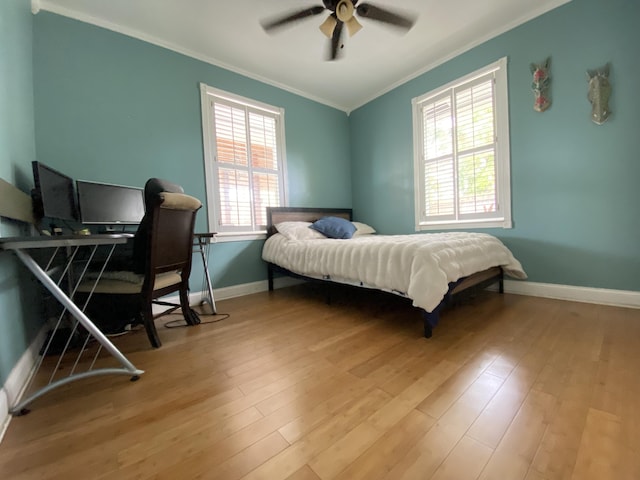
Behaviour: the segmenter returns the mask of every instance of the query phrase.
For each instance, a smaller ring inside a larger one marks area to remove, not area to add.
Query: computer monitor
[[[34,213],[35,217],[39,219],[43,217],[72,221],[77,219],[77,212],[73,179],[38,161],[33,161],[32,165],[34,180],[34,188],[32,192],[32,197]]]
[[[135,225],[140,223],[145,213],[143,188],[77,180],[76,184],[78,195],[78,202],[80,210],[80,223],[91,225]]]

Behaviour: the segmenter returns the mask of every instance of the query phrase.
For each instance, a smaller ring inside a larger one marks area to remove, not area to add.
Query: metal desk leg
[[[71,375],[53,382],[42,388],[10,409],[10,413],[14,415],[20,415],[28,404],[53,389],[81,378],[110,374],[118,374],[131,375],[134,381],[145,371],[136,368],[113,344],[82,311],[46,273],[30,255],[19,249],[15,249],[15,253],[20,259],[53,295],[111,355],[117,359],[123,368],[104,368]]]
[[[204,277],[206,285],[206,291],[207,297],[205,300],[210,306],[212,311],[211,313],[215,315],[217,312],[215,303],[214,298],[212,285],[208,266],[209,246],[210,246],[209,239],[198,236],[197,239],[199,249],[203,263],[204,273]]]

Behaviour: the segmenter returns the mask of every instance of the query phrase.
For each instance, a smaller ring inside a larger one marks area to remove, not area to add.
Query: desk
[[[62,332],[61,327],[68,311],[75,320],[69,330],[69,336],[52,372],[47,385],[39,388],[25,399],[10,407],[10,413],[15,416],[28,413],[27,406],[36,399],[56,388],[71,382],[89,377],[110,374],[121,374],[130,376],[133,382],[145,371],[136,368],[111,342],[84,313],[88,300],[81,309],[72,299],[78,284],[82,281],[90,263],[97,258],[96,253],[101,246],[108,250],[106,258],[102,263],[96,284],[118,244],[124,244],[133,235],[125,234],[100,234],[83,236],[53,236],[0,238],[0,248],[14,253],[64,308],[44,347],[36,364],[32,382],[39,370],[57,332]],[[63,359],[67,354],[73,355],[69,348],[73,338],[79,334],[84,337],[81,350],[77,355],[68,376],[56,379]],[[113,368],[94,368],[103,347],[121,366]],[[29,252],[35,249],[47,249],[52,252],[44,268],[37,262]],[[89,353],[92,338],[98,342],[97,350],[93,355],[93,359],[83,359],[83,354]],[[62,266],[54,268],[54,261],[62,249],[64,261]],[[68,284],[69,294],[61,288],[62,281],[69,278],[73,279]],[[87,370],[80,372],[80,367],[88,362]],[[89,254],[84,258],[78,258],[81,251]],[[28,393],[31,386],[30,382],[24,391]],[[77,329],[80,324],[86,332]]]
[[[205,300],[210,306],[212,311],[211,313],[215,315],[217,312],[214,299],[212,285],[208,266],[208,262],[210,242],[216,233],[194,233],[194,246],[197,247],[197,251],[201,254],[202,262],[203,260],[204,277],[206,285],[206,294],[207,298]]]

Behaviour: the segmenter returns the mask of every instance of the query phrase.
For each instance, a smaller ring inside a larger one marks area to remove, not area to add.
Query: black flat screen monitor
[[[125,225],[135,225],[140,223],[145,213],[143,188],[77,180],[76,185],[78,193],[78,202],[80,210],[80,221],[84,224]]]
[[[39,218],[46,217],[54,219],[69,220],[69,221],[76,220],[77,214],[73,179],[37,161],[33,161],[32,164],[35,188],[32,193],[32,197],[35,217]]]

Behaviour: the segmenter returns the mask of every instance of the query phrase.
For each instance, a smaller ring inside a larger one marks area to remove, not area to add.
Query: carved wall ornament
[[[530,63],[530,69],[533,76],[532,87],[534,95],[534,111],[543,112],[551,106],[550,89],[550,57],[540,64]]]
[[[610,64],[608,63],[602,68],[591,70],[587,70],[588,86],[588,99],[592,106],[591,117],[592,121],[599,125],[603,124],[610,116],[611,112],[608,104],[612,89],[609,80]]]

